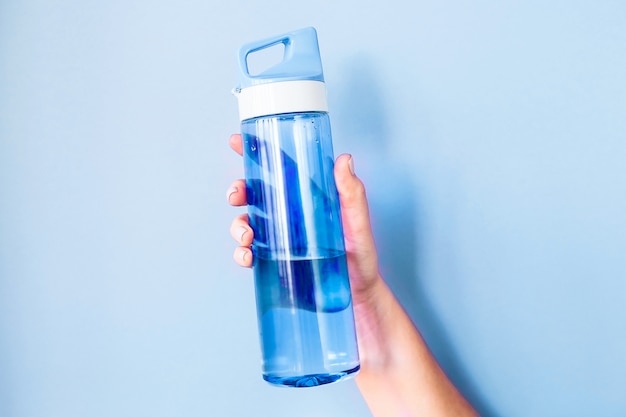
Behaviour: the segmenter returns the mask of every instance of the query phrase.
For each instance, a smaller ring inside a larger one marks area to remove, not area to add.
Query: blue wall
[[[620,1],[482,2],[440,1],[333,2],[159,1],[61,2],[3,0],[0,4],[0,417],[61,416],[320,416],[369,415],[353,382],[304,391],[278,390],[261,381],[251,272],[237,268],[231,260],[230,219],[242,210],[227,207],[224,193],[231,180],[242,175],[241,161],[226,146],[227,135],[238,128],[236,102],[229,92],[235,83],[235,52],[242,43],[312,24],[318,28],[327,80],[336,151],[353,153],[357,171],[367,183],[383,272],[453,380],[486,417],[626,416],[626,5]]]

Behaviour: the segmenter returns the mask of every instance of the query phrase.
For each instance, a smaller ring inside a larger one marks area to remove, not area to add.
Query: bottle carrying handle
[[[249,43],[240,47],[238,56],[241,80],[240,87],[242,88],[263,83],[293,80],[314,80],[323,81],[323,73],[316,31],[312,26],[266,39]],[[253,53],[282,43],[285,47],[283,60],[276,65],[259,74],[254,75],[250,74],[248,64],[248,56]]]

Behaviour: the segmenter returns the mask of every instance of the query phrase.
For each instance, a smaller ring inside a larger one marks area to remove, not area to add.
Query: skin
[[[374,417],[445,416],[478,416],[476,412],[453,385],[437,363],[419,332],[386,284],[379,271],[377,253],[371,227],[367,199],[364,185],[354,172],[354,164],[351,155],[343,154],[335,162],[334,173],[340,200],[345,242],[353,301],[361,369],[355,380]],[[239,246],[234,251],[234,261],[244,267],[251,267],[253,254],[250,248],[254,234],[248,222],[247,214],[236,216],[229,231]],[[240,179],[233,182],[227,193],[228,202],[234,206],[246,206],[246,189],[244,180]],[[230,147],[241,156],[242,153],[242,136],[234,133],[229,140]]]

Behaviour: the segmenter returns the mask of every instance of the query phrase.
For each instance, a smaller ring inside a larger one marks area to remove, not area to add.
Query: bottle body
[[[289,386],[313,386],[333,382],[355,374],[359,367],[354,321],[338,197],[333,174],[334,159],[329,119],[326,112],[305,112],[258,117],[242,121],[243,148],[250,224],[254,231],[254,272],[258,320],[263,358],[263,378],[272,384]]]

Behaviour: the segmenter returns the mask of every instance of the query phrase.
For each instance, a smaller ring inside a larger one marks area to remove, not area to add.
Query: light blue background
[[[379,1],[373,2],[119,1],[1,1],[0,6],[0,417],[146,416],[369,416],[354,382],[307,390],[282,390],[267,386],[261,379],[251,272],[234,266],[228,229],[232,216],[243,211],[227,206],[224,193],[231,180],[242,176],[241,160],[226,147],[227,136],[238,129],[236,102],[229,92],[236,82],[235,52],[243,43],[312,24],[318,29],[328,87],[336,153],[352,152],[357,170],[367,184],[383,272],[455,383],[486,417],[625,416],[626,404],[626,3],[619,1]]]

